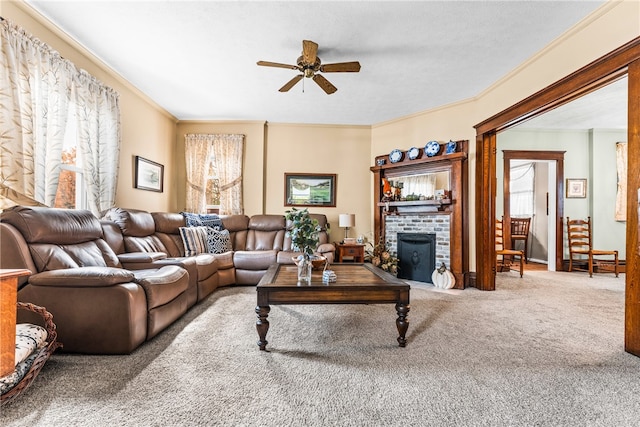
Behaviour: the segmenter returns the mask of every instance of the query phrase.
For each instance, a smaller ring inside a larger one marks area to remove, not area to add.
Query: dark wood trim
[[[496,134],[488,132],[482,135],[478,135],[476,139],[476,204],[475,220],[476,226],[476,274],[475,287],[481,290],[495,290],[495,261],[496,257],[495,250],[495,209],[496,185]]]
[[[640,202],[639,198],[640,186],[640,58],[629,65],[629,82],[628,91],[629,95],[628,108],[628,151],[627,194],[626,261],[625,324],[625,350],[640,357],[640,287],[638,282],[640,278]]]
[[[474,126],[477,134],[483,134],[492,131],[500,131],[536,116],[573,100],[599,88],[626,75],[628,66],[631,62],[640,58],[640,36],[606,55],[590,63],[562,79],[539,91],[499,113]]]
[[[640,274],[640,234],[638,190],[640,186],[640,36],[626,44],[507,109],[476,125],[476,207],[476,245],[477,289],[495,290],[495,272],[492,276],[486,272],[490,267],[494,269],[495,248],[493,246],[493,230],[495,226],[495,194],[492,190],[495,186],[495,133],[561,105],[626,75],[628,76],[628,174],[626,256],[627,263],[625,317],[625,350],[640,357],[640,286],[636,283]]]
[[[506,219],[510,218],[510,209],[509,202],[510,162],[513,160],[531,160],[552,161],[556,161],[556,222],[555,268],[557,272],[563,270],[563,237],[564,193],[564,157],[565,151],[512,150],[503,150],[504,170],[503,202],[504,206],[505,228],[507,234],[510,230],[510,222]],[[506,236],[506,241],[510,242],[510,236]]]

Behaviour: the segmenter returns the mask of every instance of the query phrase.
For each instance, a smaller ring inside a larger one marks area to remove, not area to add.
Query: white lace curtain
[[[70,108],[75,108],[78,155],[82,159],[77,163],[82,164],[89,208],[96,214],[114,205],[119,158],[120,140],[118,94],[63,58],[54,50],[7,20],[0,20],[0,88],[0,122],[3,148],[0,152],[0,183],[14,190],[49,206],[54,204],[62,162],[63,144]]]
[[[186,134],[185,139],[186,178],[186,210],[190,212],[202,213],[206,211],[206,186],[208,177],[209,163],[212,158],[216,167],[220,193],[220,214],[243,214],[242,186],[244,135],[238,134]]]

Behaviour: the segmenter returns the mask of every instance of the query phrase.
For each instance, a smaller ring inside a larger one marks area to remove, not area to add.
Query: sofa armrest
[[[35,274],[29,277],[29,284],[36,286],[69,287],[107,287],[119,284],[134,282],[134,274],[127,270],[119,268],[107,267],[80,267],[78,268],[72,268],[47,271]]]
[[[145,263],[151,263],[163,259],[167,258],[167,254],[163,252],[131,252],[129,253],[123,253],[118,255],[118,258],[122,264]]]
[[[321,244],[317,247],[316,252],[322,254],[330,252],[335,252],[336,249],[335,248],[333,244],[329,243],[324,243],[326,244]]]

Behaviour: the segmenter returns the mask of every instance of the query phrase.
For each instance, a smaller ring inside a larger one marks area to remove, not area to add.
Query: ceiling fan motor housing
[[[313,77],[315,73],[320,69],[321,63],[320,58],[316,56],[316,60],[314,64],[309,64],[304,62],[303,56],[301,56],[297,59],[297,63],[303,73],[305,77],[309,78]]]

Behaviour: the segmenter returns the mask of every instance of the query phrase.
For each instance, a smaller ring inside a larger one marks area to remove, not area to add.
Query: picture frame
[[[336,207],[336,197],[337,175],[333,174],[299,173],[284,173],[285,183],[284,202],[285,206],[328,207]]]
[[[585,179],[579,179],[567,178],[566,181],[566,198],[586,198],[586,194],[587,180]]]
[[[164,165],[160,164],[139,156],[134,156],[134,188],[150,191],[163,192]]]

